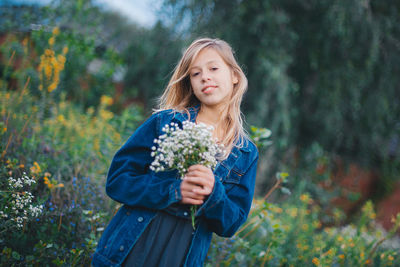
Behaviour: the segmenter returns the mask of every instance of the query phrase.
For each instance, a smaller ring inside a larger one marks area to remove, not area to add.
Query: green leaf
[[[18,253],[15,251],[12,252],[12,257],[17,260],[20,260],[20,256],[19,253]]]

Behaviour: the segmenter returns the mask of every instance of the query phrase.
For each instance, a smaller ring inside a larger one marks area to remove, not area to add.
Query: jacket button
[[[120,251],[123,251],[124,250],[124,246],[122,244],[120,247]]]
[[[143,222],[144,218],[143,220],[143,217],[138,217],[137,221],[139,222]]]
[[[188,216],[188,212],[184,212],[184,214],[183,212],[184,216]]]

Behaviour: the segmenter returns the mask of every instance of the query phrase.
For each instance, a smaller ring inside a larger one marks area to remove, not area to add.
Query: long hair
[[[196,97],[191,86],[189,71],[194,60],[201,51],[206,48],[210,48],[214,49],[231,69],[238,79],[238,83],[234,84],[231,98],[222,113],[224,115],[217,126],[222,129],[224,138],[220,141],[229,152],[234,145],[242,147],[244,139],[247,135],[243,127],[242,115],[240,109],[242,98],[247,89],[248,83],[247,78],[235,59],[233,50],[228,43],[219,39],[201,38],[194,41],[185,51],[179,62],[175,68],[172,76],[164,92],[159,100],[159,107],[156,111],[171,109],[178,111],[189,113],[187,108],[194,106],[201,103]]]

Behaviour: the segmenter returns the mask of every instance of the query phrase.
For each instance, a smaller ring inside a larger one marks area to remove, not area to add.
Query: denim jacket
[[[183,121],[188,120],[186,113],[174,112],[170,110],[165,110],[154,114],[142,124],[119,150],[114,157],[109,170],[106,185],[106,192],[112,199],[123,204],[109,224],[100,239],[92,261],[93,266],[120,266],[141,234],[159,210],[164,210],[175,203],[179,203],[182,198],[180,188],[181,181],[178,176],[177,171],[154,172],[149,170],[149,166],[153,160],[151,156],[151,149],[154,139],[162,134],[161,129],[167,123],[174,122],[181,125]],[[185,262],[185,266],[202,266],[210,245],[213,232],[224,237],[231,237],[245,221],[249,212],[254,192],[258,155],[257,147],[246,138],[244,144],[241,148],[234,146],[228,157],[219,163],[214,170],[215,182],[213,190],[204,203],[198,207],[196,214],[196,226]],[[191,121],[195,121],[199,107],[189,109]],[[191,216],[185,212],[183,216]]]

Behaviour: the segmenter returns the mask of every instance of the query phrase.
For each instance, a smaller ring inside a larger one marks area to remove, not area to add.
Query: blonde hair
[[[225,114],[217,127],[221,127],[225,137],[220,141],[229,152],[235,144],[239,147],[243,146],[244,139],[247,135],[243,127],[242,115],[240,109],[242,98],[247,89],[248,84],[246,76],[238,64],[234,56],[234,52],[228,43],[219,39],[201,38],[194,41],[185,51],[181,59],[175,68],[172,76],[164,92],[159,100],[159,107],[156,111],[171,109],[178,111],[185,112],[189,115],[188,108],[201,104],[194,94],[191,85],[189,73],[192,63],[197,56],[203,49],[208,48],[214,49],[231,69],[238,80],[238,83],[234,84],[231,98],[222,114]]]

